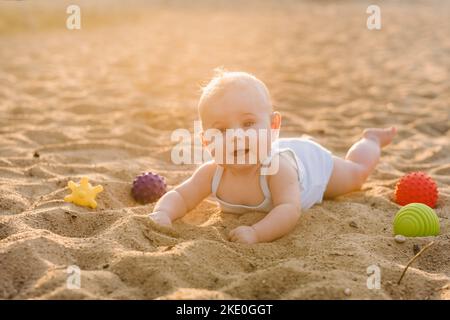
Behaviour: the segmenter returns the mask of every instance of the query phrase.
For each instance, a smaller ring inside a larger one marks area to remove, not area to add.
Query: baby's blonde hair
[[[264,83],[253,75],[249,73],[240,71],[228,71],[223,68],[224,67],[214,68],[214,76],[206,85],[201,88],[201,94],[198,105],[199,116],[201,115],[201,111],[206,102],[213,97],[217,98],[222,96],[225,93],[226,89],[239,87],[240,86],[249,85],[256,89],[261,94],[263,98],[268,103],[268,107],[272,112],[273,108],[269,91]]]

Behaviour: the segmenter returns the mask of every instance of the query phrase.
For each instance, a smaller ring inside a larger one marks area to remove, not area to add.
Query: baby
[[[209,197],[217,201],[224,212],[243,213],[249,211],[267,212],[264,218],[250,226],[240,226],[230,231],[228,239],[235,242],[251,244],[261,242],[269,242],[289,233],[295,226],[302,212],[317,203],[321,203],[323,198],[331,198],[360,189],[363,184],[378,162],[382,148],[391,142],[396,132],[396,128],[380,129],[366,129],[362,134],[362,138],[349,149],[344,160],[338,157],[317,143],[305,138],[277,138],[277,133],[281,125],[281,114],[273,110],[269,92],[264,83],[252,75],[244,72],[231,72],[221,71],[204,88],[198,104],[198,110],[203,130],[201,136],[203,146],[207,148],[212,146],[212,139],[205,133],[209,130],[217,130],[215,150],[208,149],[214,159],[201,165],[191,177],[164,195],[156,204],[149,218],[161,225],[170,226],[173,221],[182,217],[200,203],[205,198]],[[245,134],[253,130],[264,135],[256,135],[256,149],[250,145],[250,135]],[[223,156],[227,156],[227,161],[223,161]],[[221,134],[224,139],[217,139]],[[236,161],[239,157],[243,161]]]

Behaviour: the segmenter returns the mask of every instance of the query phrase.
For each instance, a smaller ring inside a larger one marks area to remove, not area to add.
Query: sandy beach
[[[450,1],[380,1],[382,30],[367,30],[367,1],[272,1],[236,3],[202,1],[188,6],[179,1],[146,5],[136,0],[135,6],[82,4],[82,30],[66,29],[66,3],[35,2],[33,11],[29,2],[0,2],[0,195],[0,299],[450,299],[450,33]],[[253,223],[265,215],[257,212],[240,215],[222,213],[216,204],[206,200],[170,229],[156,226],[147,217],[155,204],[139,205],[129,193],[134,176],[150,170],[166,177],[169,190],[189,177],[197,165],[178,165],[171,162],[171,132],[181,127],[193,131],[200,86],[210,79],[216,66],[251,72],[266,83],[274,99],[275,109],[283,115],[281,137],[309,136],[341,157],[359,137],[364,128],[395,125],[399,132],[392,144],[383,150],[381,161],[361,191],[323,202],[304,212],[293,233],[271,243],[244,245],[227,241],[228,232],[239,225]],[[442,230],[437,237],[408,238],[405,243],[394,242],[392,220],[400,207],[392,199],[397,179],[412,171],[424,171],[436,181],[440,195],[436,210]],[[69,179],[77,182],[85,176],[105,189],[98,197],[98,208],[91,209],[64,202]],[[408,261],[414,256],[414,244],[422,247],[432,241],[436,242],[410,267],[400,285],[396,283]],[[367,288],[367,267],[374,265],[380,268],[381,288]],[[67,287],[68,267],[74,265],[82,271],[80,289]]]

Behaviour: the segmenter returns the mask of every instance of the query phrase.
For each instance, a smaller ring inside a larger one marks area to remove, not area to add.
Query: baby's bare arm
[[[287,161],[281,157],[280,166],[278,172],[270,178],[269,187],[271,192],[274,208],[261,220],[252,226],[256,233],[258,242],[268,242],[274,240],[283,236],[292,230],[295,226],[301,214],[300,191],[296,169]]]
[[[205,198],[211,193],[211,186],[212,178],[214,174],[216,166],[217,165],[212,162],[205,163],[196,170],[191,177],[164,195],[156,204],[152,215],[156,214],[166,216],[170,219],[170,222],[180,218],[194,208]]]

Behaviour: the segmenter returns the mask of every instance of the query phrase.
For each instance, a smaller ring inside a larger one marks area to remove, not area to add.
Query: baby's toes
[[[395,127],[391,127],[389,128],[373,128],[365,129],[363,133],[364,138],[372,139],[378,142],[381,148],[391,143],[396,133],[397,129]]]
[[[380,134],[380,142],[382,147],[383,147],[391,143],[397,131],[396,127],[392,127],[384,129],[383,129],[381,133]]]

